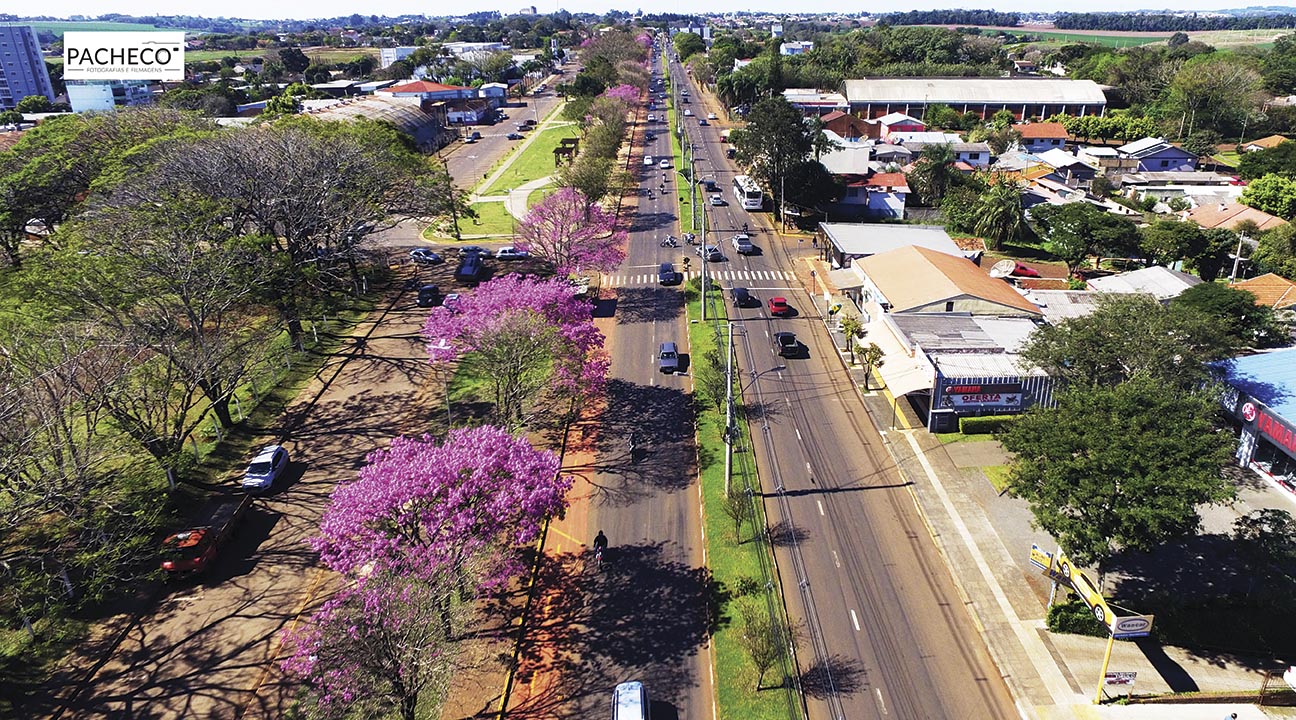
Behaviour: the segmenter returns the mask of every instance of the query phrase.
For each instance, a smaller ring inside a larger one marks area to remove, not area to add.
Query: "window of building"
[[[1163,168],[1167,168],[1169,165],[1169,161],[1167,160],[1162,160],[1159,165]]]
[[[946,301],[945,312],[954,312],[954,301]]]
[[[977,152],[978,153],[969,153],[968,155],[968,159],[973,160],[980,159],[980,157],[981,153]]]

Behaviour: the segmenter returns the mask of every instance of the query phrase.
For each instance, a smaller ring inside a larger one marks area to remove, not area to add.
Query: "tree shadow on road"
[[[632,491],[636,486],[672,490],[689,487],[695,474],[693,440],[694,415],[689,396],[680,390],[661,386],[648,386],[613,378],[607,385],[607,403],[589,419],[600,429],[592,444],[596,459],[589,467],[576,469],[591,471],[586,478],[596,487],[602,489],[602,502],[618,502],[623,491],[631,491],[626,497],[630,499],[641,497],[643,493]]]
[[[622,324],[668,322],[676,320],[684,314],[684,297],[682,293],[674,289],[659,287],[618,287],[616,291],[616,313],[618,322]]]
[[[801,685],[804,693],[809,697],[820,700],[825,699],[834,694],[848,694],[856,692],[862,687],[863,669],[858,661],[838,655],[833,655],[825,660],[816,662],[804,671],[801,676]]]

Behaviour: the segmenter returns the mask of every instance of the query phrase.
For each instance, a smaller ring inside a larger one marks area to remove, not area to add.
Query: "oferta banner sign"
[[[64,78],[70,80],[143,80],[182,81],[184,77],[184,32],[114,32],[110,31],[96,32],[69,31],[64,34]]]

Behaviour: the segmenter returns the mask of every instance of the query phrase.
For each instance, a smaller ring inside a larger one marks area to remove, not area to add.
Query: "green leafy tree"
[[[1247,565],[1246,575],[1250,580],[1248,596],[1252,595],[1257,588],[1272,588],[1283,601],[1290,596],[1290,590],[1293,580],[1291,569],[1296,559],[1296,521],[1288,512],[1278,509],[1265,508],[1255,510],[1235,520],[1233,528],[1233,539]]]
[[[738,162],[750,168],[752,175],[774,195],[776,213],[781,214],[780,180],[795,167],[807,160],[825,141],[815,124],[806,122],[803,116],[782,95],[759,101],[748,114],[746,127],[733,130],[730,137]]]
[[[1162,219],[1140,229],[1140,247],[1144,255],[1157,264],[1168,266],[1178,261],[1198,255],[1206,247],[1206,237],[1201,227],[1195,223],[1186,221]]]
[[[1021,188],[1017,181],[1005,178],[993,183],[981,197],[978,203],[975,230],[977,234],[992,241],[993,249],[1001,250],[1005,242],[1019,238],[1026,226],[1021,199]]]
[[[16,106],[16,110],[21,113],[42,113],[55,112],[54,103],[46,97],[42,95],[30,95],[19,100]]]
[[[1184,131],[1190,138],[1196,129],[1199,119],[1212,127],[1219,127],[1220,122],[1235,118],[1259,106],[1263,99],[1261,95],[1261,77],[1253,60],[1232,54],[1212,53],[1198,56],[1186,61],[1175,75],[1171,85],[1171,101],[1180,111],[1186,123]]]
[[[1244,189],[1239,199],[1242,203],[1254,208],[1288,220],[1296,218],[1296,180],[1276,174],[1268,174],[1252,181]]]
[[[865,391],[869,390],[869,382],[873,369],[881,367],[885,364],[885,353],[880,346],[875,343],[869,343],[868,347],[862,347],[860,358],[861,363],[865,369]]]
[[[1037,227],[1037,232],[1044,240],[1046,249],[1067,263],[1069,273],[1073,273],[1092,255],[1114,255],[1127,256],[1137,250],[1138,235],[1137,228],[1131,220],[1111,214],[1089,203],[1079,202],[1059,205],[1040,205],[1031,209],[1031,216]]]
[[[974,184],[955,186],[947,192],[940,205],[942,218],[946,225],[948,230],[958,233],[974,233],[978,217],[977,212],[979,200],[984,189]]]
[[[676,52],[681,60],[686,60],[696,54],[705,52],[706,46],[702,37],[694,33],[685,32],[675,34],[672,39]]]
[[[1288,224],[1268,231],[1260,236],[1256,248],[1251,257],[1252,261],[1262,268],[1289,279],[1296,279],[1296,226]]]
[[[278,61],[289,74],[296,74],[304,72],[310,64],[310,60],[301,49],[293,47],[279,50],[278,57]]]
[[[1236,342],[1221,333],[1216,321],[1191,308],[1174,305],[1166,307],[1148,295],[1100,295],[1097,310],[1089,315],[1038,328],[1022,349],[1023,358],[1070,385],[1081,388],[1119,385],[1141,375],[1161,383],[1167,388],[1196,389],[1211,380],[1204,363],[1226,357],[1236,348]]]
[[[1034,408],[1014,422],[1001,437],[1004,447],[1015,455],[1010,466],[1010,493],[1028,501],[1037,524],[1057,540],[1076,563],[1097,565],[1100,573],[1113,553],[1119,550],[1146,550],[1195,532],[1199,522],[1198,505],[1224,502],[1232,498],[1232,486],[1220,474],[1231,453],[1233,435],[1217,426],[1218,401],[1206,392],[1168,391],[1166,385],[1146,375],[1139,375],[1116,386],[1073,386],[1059,395],[1056,408]]]
[[[1275,174],[1290,178],[1296,178],[1296,142],[1287,141],[1281,143],[1274,147],[1242,154],[1238,161],[1237,170],[1240,177],[1250,180],[1258,178],[1268,174]]]
[[[863,330],[863,324],[859,316],[852,314],[843,314],[840,319],[840,327],[841,331],[845,337],[847,348],[851,355],[851,364],[855,365],[857,338]]]
[[[784,176],[783,188],[787,195],[787,202],[801,207],[814,208],[822,204],[834,201],[841,196],[844,186],[841,180],[826,169],[818,160],[806,160],[791,165]]]
[[[1251,292],[1218,283],[1202,283],[1187,290],[1171,301],[1171,305],[1191,308],[1213,319],[1221,330],[1239,347],[1270,347],[1286,343],[1287,337],[1281,326],[1275,323],[1271,306],[1257,306],[1255,296]]]
[[[929,206],[939,206],[946,193],[955,184],[958,171],[953,167],[956,157],[951,145],[940,143],[925,146],[909,175],[913,188],[924,202]]]
[[[721,503],[721,508],[727,517],[734,522],[735,534],[735,542],[741,545],[743,541],[741,532],[742,524],[752,517],[752,501],[743,490],[732,491],[723,497]]]
[[[1216,154],[1217,146],[1224,140],[1218,131],[1211,130],[1196,130],[1182,144],[1182,148],[1201,157],[1208,157]]]
[[[21,113],[16,110],[11,109],[9,110],[0,111],[0,125],[15,124],[22,122],[23,118]]]
[[[990,124],[997,130],[1003,130],[1009,128],[1016,120],[1015,116],[1010,110],[1002,109],[993,114],[990,120]]]
[[[1215,228],[1204,231],[1205,242],[1201,250],[1190,259],[1190,265],[1204,281],[1208,283],[1212,282],[1221,276],[1231,261],[1231,255],[1237,251],[1238,241],[1238,234],[1229,229],[1221,228]]]

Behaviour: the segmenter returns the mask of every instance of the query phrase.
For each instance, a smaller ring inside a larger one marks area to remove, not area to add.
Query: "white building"
[[[402,47],[380,48],[380,68],[386,68],[398,61],[406,58],[413,54],[418,48],[413,46],[400,46]]]
[[[783,43],[780,47],[780,53],[785,56],[800,55],[814,50],[814,42],[810,41],[791,41]]]
[[[149,104],[152,100],[152,94],[147,81],[70,81],[66,82],[66,91],[72,111],[77,113],[110,111],[119,106],[135,106]]]

